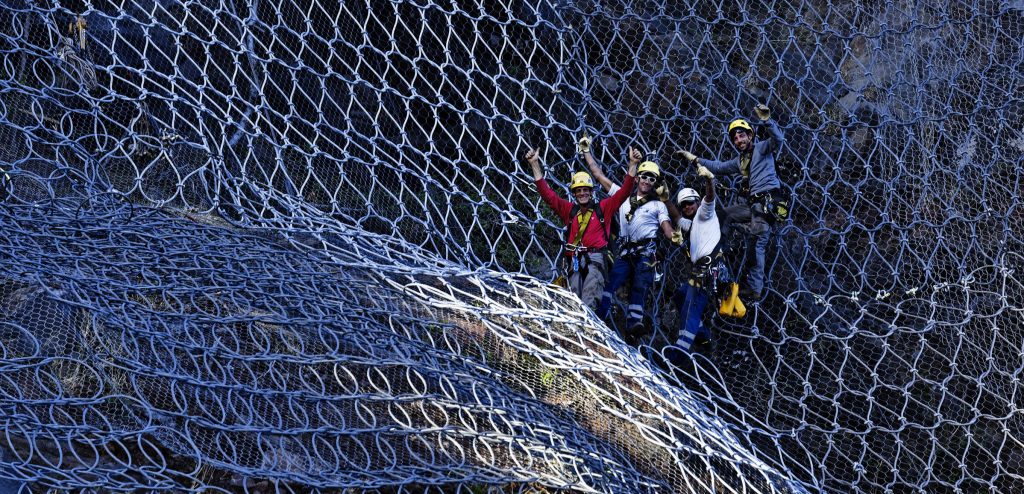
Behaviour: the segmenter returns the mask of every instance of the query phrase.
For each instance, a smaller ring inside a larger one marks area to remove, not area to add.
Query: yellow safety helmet
[[[594,183],[592,177],[588,173],[580,171],[573,174],[572,182],[569,188],[573,190],[579,187],[587,187],[594,188]]]
[[[655,163],[651,161],[645,161],[640,164],[637,171],[637,174],[649,173],[654,175],[660,177],[660,167]]]
[[[753,135],[753,128],[746,119],[739,118],[734,120],[729,124],[727,133],[731,138],[736,130],[741,129],[745,130]]]

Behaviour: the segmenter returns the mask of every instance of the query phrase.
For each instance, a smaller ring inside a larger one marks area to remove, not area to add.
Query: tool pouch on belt
[[[709,297],[717,297],[723,293],[729,283],[733,281],[728,268],[723,259],[720,258],[713,262],[713,263],[708,275],[709,281]]]
[[[581,272],[586,270],[590,261],[588,253],[585,251],[580,250],[573,252],[567,252],[563,260],[564,260],[563,269],[567,276],[577,272]]]
[[[706,256],[699,259],[692,265],[690,276],[691,283],[695,286],[704,289],[709,298],[716,298],[722,291],[731,279],[728,268],[724,261],[719,254],[712,256]]]
[[[755,210],[759,210],[771,223],[783,222],[788,219],[790,208],[790,202],[788,198],[784,196],[780,189],[775,189],[752,195],[755,206]]]
[[[553,282],[554,285],[564,288],[568,288],[569,286],[568,280],[576,271],[580,269],[579,265],[581,260],[578,260],[576,255],[568,255],[563,255],[558,269],[559,275]],[[581,257],[585,258],[587,256],[583,255]]]
[[[736,188],[739,195],[743,197],[748,197],[750,194],[749,177],[743,176],[739,181]]]
[[[582,264],[587,262],[587,256],[584,249],[572,244],[566,244],[557,264],[559,275],[552,283],[563,288],[568,288],[568,278],[583,268]]]
[[[566,244],[565,247],[565,255],[562,256],[562,272],[566,276],[570,276],[574,273],[583,269],[587,261],[587,249],[576,245]]]

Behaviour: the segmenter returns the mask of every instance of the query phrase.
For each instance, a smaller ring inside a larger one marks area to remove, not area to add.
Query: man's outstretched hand
[[[671,238],[671,242],[675,245],[679,246],[682,245],[683,241],[683,236],[681,231],[677,229],[673,233]]]
[[[754,111],[757,117],[762,121],[767,121],[770,117],[770,110],[766,104],[761,103],[754,106]]]
[[[688,150],[683,150],[681,149],[674,152],[674,154],[682,156],[684,160],[691,164],[695,163],[698,157]]]
[[[539,148],[534,148],[529,150],[528,150],[524,156],[524,158],[530,166],[539,166]]]
[[[577,142],[577,148],[579,153],[584,154],[589,152],[592,139],[589,135],[584,134]]]
[[[669,191],[666,185],[662,184],[654,190],[662,202],[667,202],[669,199]]]
[[[634,165],[638,164],[642,161],[644,156],[642,152],[638,149],[630,147],[628,153],[629,161],[630,165]]]

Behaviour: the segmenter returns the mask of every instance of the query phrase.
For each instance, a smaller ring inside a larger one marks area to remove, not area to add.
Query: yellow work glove
[[[728,317],[743,318],[746,314],[747,310],[738,295],[739,289],[738,283],[729,283],[729,295],[723,300],[719,312],[721,316]]]
[[[655,191],[661,201],[665,202],[669,200],[669,194],[668,187],[663,184],[657,187]]]
[[[767,105],[762,103],[758,104],[754,107],[754,111],[757,117],[762,121],[767,121],[770,117],[770,111]]]
[[[692,152],[685,150],[678,150],[674,153],[681,156],[689,163],[696,163],[698,158]]]
[[[734,283],[730,283],[728,288],[729,292],[724,299],[722,299],[719,311],[719,314],[723,316],[731,317],[735,305],[735,301],[739,298],[737,297],[738,291],[738,284]]]
[[[577,146],[578,152],[582,154],[590,151],[591,137],[585,134],[577,141]]]
[[[713,173],[704,166],[699,165],[697,169],[697,175],[705,178],[712,179],[715,177]]]
[[[741,299],[737,295],[733,309],[732,316],[737,318],[741,318],[745,316],[747,312],[747,310]]]
[[[679,230],[675,230],[672,235],[671,237],[671,241],[674,245],[681,246],[683,242],[683,235],[681,231]]]

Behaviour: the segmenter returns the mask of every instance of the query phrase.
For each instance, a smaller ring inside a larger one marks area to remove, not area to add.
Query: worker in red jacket
[[[564,259],[569,288],[580,297],[584,304],[594,308],[604,288],[607,276],[607,264],[611,219],[632,192],[638,164],[643,157],[639,150],[630,148],[628,174],[621,188],[613,195],[599,202],[594,201],[594,183],[592,177],[585,172],[578,172],[573,175],[570,191],[575,200],[575,204],[558,196],[550,187],[544,177],[537,148],[526,152],[525,159],[530,164],[540,196],[556,213],[567,226],[566,242],[564,250]]]

